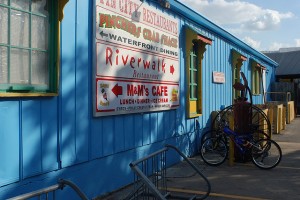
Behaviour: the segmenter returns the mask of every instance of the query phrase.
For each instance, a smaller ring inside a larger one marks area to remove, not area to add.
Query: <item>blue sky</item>
[[[275,51],[281,48],[294,47],[300,47],[300,0],[177,0],[188,6],[194,8],[194,10],[232,34],[259,51]]]

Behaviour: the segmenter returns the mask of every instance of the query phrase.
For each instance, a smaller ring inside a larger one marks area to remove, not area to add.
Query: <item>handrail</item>
[[[71,187],[78,195],[82,200],[88,200],[88,199],[85,194],[81,191],[77,185],[70,181],[63,179],[61,179],[57,182],[60,182],[58,183],[62,185],[63,188],[66,185]]]
[[[139,164],[143,163],[149,159],[153,159],[153,157],[157,156],[171,149],[175,150],[197,173],[203,178],[207,185],[207,191],[203,196],[199,197],[196,198],[199,199],[204,199],[208,197],[210,193],[211,189],[211,186],[209,181],[208,180],[202,173],[185,155],[176,147],[172,145],[166,144],[164,148],[148,155],[142,158],[137,160],[130,163],[130,166],[134,172],[138,175],[139,179],[138,180],[142,185],[138,187],[135,191],[128,195],[125,199],[133,199],[132,196],[133,195],[140,190],[140,187],[147,186],[147,187],[154,197],[160,200],[166,200],[168,195],[172,196],[170,195],[172,194],[168,193],[164,195],[158,190],[162,188],[157,188],[158,186],[153,183],[147,176],[142,169],[139,168]],[[160,173],[161,178],[163,178],[163,174],[164,172],[163,171],[161,175]],[[146,164],[144,163],[143,167]],[[166,169],[162,169],[160,170],[164,170]]]
[[[176,147],[172,145],[166,144],[165,146],[169,148],[171,148],[175,150],[179,155],[183,157],[186,162],[203,178],[207,184],[208,188],[206,193],[203,197],[202,195],[202,199],[204,199],[209,196],[211,190],[211,186],[209,180],[204,175],[189,159]]]
[[[88,199],[84,193],[79,189],[79,187],[72,182],[67,180],[61,179],[59,179],[57,184],[44,188],[31,192],[14,197],[7,199],[10,200],[25,200],[33,197],[37,197],[43,195],[43,194],[47,194],[51,192],[55,192],[56,190],[61,189],[61,190],[66,186],[68,186],[72,188],[82,200],[88,200]]]
[[[264,95],[265,96],[268,94],[279,94],[285,96],[285,103],[286,103],[291,100],[291,92],[265,92]]]
[[[49,193],[59,189],[61,189],[62,185],[60,184],[56,184],[39,190],[36,190],[36,191],[24,194],[14,197],[7,199],[10,200],[23,200],[38,196],[42,195],[43,194]]]

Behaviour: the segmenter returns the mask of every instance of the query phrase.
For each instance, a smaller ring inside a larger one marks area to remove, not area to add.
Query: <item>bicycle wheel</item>
[[[271,169],[275,167],[280,163],[282,156],[282,152],[280,146],[274,141],[270,139],[259,139],[252,147],[251,153],[252,155],[252,162],[258,167],[262,169]]]
[[[213,137],[217,137],[221,136],[222,138],[225,142],[226,144],[227,142],[227,138],[226,134],[222,131],[218,130],[211,130],[207,131],[202,134],[200,146],[201,148],[201,146],[207,138]]]
[[[252,134],[252,137],[253,141],[257,141],[261,139],[271,139],[269,135],[262,131],[258,130],[256,132],[255,130]]]
[[[220,137],[224,140],[225,144],[227,144],[228,146],[227,138],[226,134],[224,132],[216,130],[211,130],[204,132],[202,135],[199,146],[198,153],[202,152],[201,151],[202,144],[203,144],[206,139],[213,137]]]
[[[271,124],[267,116],[263,110],[254,105],[245,103],[243,104],[235,104],[227,107],[220,111],[214,118],[212,122],[212,128],[216,130],[222,130],[224,123],[227,123],[233,130],[239,134],[247,134],[257,132],[264,132],[269,139],[271,135]]]
[[[200,154],[204,162],[208,164],[208,165],[215,166],[221,165],[225,160],[227,157],[228,153],[228,149],[226,144],[222,137],[211,137],[206,139],[205,139],[200,149]]]

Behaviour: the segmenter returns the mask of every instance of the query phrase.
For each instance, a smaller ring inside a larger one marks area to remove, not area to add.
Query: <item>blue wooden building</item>
[[[46,0],[36,1],[32,0],[24,1],[0,0],[0,128],[0,199],[8,198],[54,184],[60,177],[73,181],[91,198],[116,189],[132,182],[132,173],[129,166],[130,162],[161,148],[168,143],[176,146],[189,156],[195,155],[199,139],[204,129],[210,125],[210,113],[232,103],[239,94],[232,89],[233,82],[240,81],[240,71],[244,72],[254,94],[253,102],[259,104],[263,103],[263,91],[269,91],[270,83],[274,80],[277,63],[244,43],[237,38],[186,6],[176,0],[143,0],[96,0],[84,1],[76,0],[54,1]],[[75,195],[67,190],[58,199],[76,199]]]

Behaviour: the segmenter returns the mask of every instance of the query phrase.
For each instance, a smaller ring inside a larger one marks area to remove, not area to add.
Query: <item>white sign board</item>
[[[215,72],[214,70],[213,75],[213,82],[216,83],[225,83],[225,74],[222,72]]]
[[[121,0],[96,0],[95,38],[96,56],[94,75],[95,79],[94,110],[94,116],[98,116],[113,115],[173,109],[179,107],[179,80],[180,76],[179,61],[179,20],[168,14],[146,3],[139,0],[133,0],[129,1]]]

